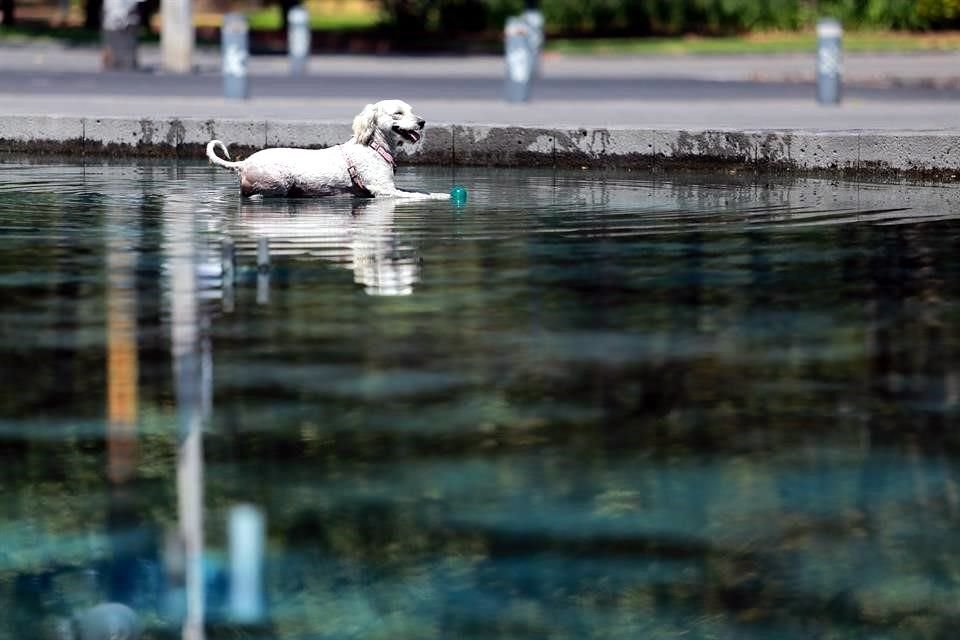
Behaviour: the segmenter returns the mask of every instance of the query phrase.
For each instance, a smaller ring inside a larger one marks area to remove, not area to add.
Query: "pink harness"
[[[373,195],[366,187],[355,164],[351,161],[343,144],[339,145],[347,166],[347,171],[353,187],[353,192],[357,195],[365,197],[373,197]],[[395,160],[389,149],[386,139],[381,132],[377,129],[369,146],[374,150],[390,165],[392,170],[395,171]]]

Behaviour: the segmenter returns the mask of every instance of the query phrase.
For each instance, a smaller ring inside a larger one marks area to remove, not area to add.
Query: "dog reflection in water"
[[[420,260],[411,246],[404,244],[393,224],[397,207],[416,206],[411,202],[391,198],[385,199],[334,198],[321,200],[256,200],[243,202],[235,228],[231,231],[238,246],[256,244],[256,238],[268,238],[271,256],[291,255],[316,257],[352,270],[355,282],[363,286],[369,295],[410,295],[420,278]],[[340,207],[332,206],[337,201]]]

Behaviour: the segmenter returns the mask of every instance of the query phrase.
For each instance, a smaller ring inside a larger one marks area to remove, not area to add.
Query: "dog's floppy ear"
[[[372,104],[367,104],[363,110],[354,118],[352,130],[354,138],[357,143],[365,145],[369,143],[375,133],[376,125],[376,107]]]

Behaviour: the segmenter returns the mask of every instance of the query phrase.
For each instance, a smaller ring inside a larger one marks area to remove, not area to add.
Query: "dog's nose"
[[[425,120],[421,118],[417,120],[418,127],[422,129],[425,125]]]

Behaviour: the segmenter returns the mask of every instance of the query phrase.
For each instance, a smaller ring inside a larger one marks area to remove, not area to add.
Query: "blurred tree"
[[[137,4],[137,9],[139,16],[139,21],[140,25],[148,27],[148,30],[154,16],[159,12],[161,3],[160,0],[142,0]]]
[[[917,0],[916,12],[919,20],[923,22],[924,26],[943,27],[956,27],[960,26],[960,0]]]
[[[280,7],[282,18],[282,27],[285,34],[288,30],[289,26],[289,21],[288,16],[290,9],[303,3],[298,0],[279,0]]]
[[[13,26],[15,23],[15,0],[0,0],[0,12],[2,12],[2,26]]]
[[[90,30],[100,30],[102,19],[103,0],[86,0],[84,7],[84,28]]]
[[[549,31],[572,33],[601,33],[674,35],[688,33],[711,35],[738,33],[761,29],[795,29],[810,28],[820,16],[833,16],[849,27],[902,29],[953,28],[960,26],[960,0],[591,0],[587,2],[579,0],[379,0],[387,21],[396,31],[404,33],[453,33],[491,31],[502,28],[505,17],[537,5],[544,13]]]
[[[481,0],[445,0],[438,8],[438,15],[439,25],[446,30],[453,30],[471,32],[482,31],[488,28],[490,9],[489,4]]]
[[[429,12],[436,5],[436,0],[381,0],[381,5],[389,23],[396,31],[404,33],[422,33],[427,31],[426,24]]]

